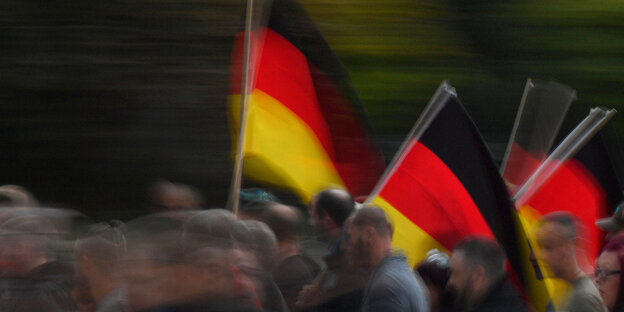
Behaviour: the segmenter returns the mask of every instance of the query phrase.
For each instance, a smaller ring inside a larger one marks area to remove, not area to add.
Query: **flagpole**
[[[519,207],[524,203],[523,199],[530,198],[535,191],[550,177],[560,168],[562,162],[573,156],[584,145],[611,119],[616,112],[616,109],[592,108],[587,116],[564,140],[538,168],[514,196],[513,200]]]
[[[512,130],[501,165],[499,169],[502,177],[506,169],[508,159],[510,155],[514,140],[517,131],[519,126],[526,101],[530,90],[533,85],[532,79],[531,81],[530,77],[527,81],[520,104]]]
[[[237,143],[234,168],[229,194],[227,206],[234,214],[238,214],[240,191],[242,180],[242,176],[244,149],[246,138],[246,134],[250,96],[249,92],[250,66],[252,20],[254,0],[247,0],[244,43],[244,51],[242,71],[241,94],[241,107],[240,126]]]
[[[418,141],[424,132],[441,110],[443,106],[437,103],[444,103],[447,97],[452,96],[456,96],[456,91],[447,81],[443,81],[425,108],[423,112],[400,147],[380,179],[371,192],[364,203],[361,205],[362,207],[370,204],[379,194],[383,188],[396,171],[407,155],[411,142]]]

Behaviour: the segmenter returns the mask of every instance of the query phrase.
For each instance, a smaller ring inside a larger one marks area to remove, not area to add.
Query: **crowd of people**
[[[494,239],[479,236],[463,238],[449,254],[434,249],[414,268],[410,267],[405,256],[392,247],[393,225],[383,210],[375,206],[358,207],[352,196],[344,190],[328,189],[314,196],[309,207],[309,221],[318,240],[327,245],[327,254],[320,259],[312,258],[301,245],[300,230],[303,214],[299,209],[281,203],[271,194],[261,190],[247,191],[240,195],[243,201],[238,215],[223,209],[197,209],[204,204],[199,192],[188,186],[161,181],[150,190],[153,213],[124,223],[119,221],[91,224],[77,222],[78,214],[63,210],[39,208],[35,197],[23,188],[11,185],[0,186],[0,311],[276,311],[362,311],[367,312],[422,311],[531,311],[531,305],[509,276],[506,254]],[[608,240],[596,263],[595,274],[589,277],[576,261],[576,248],[580,230],[573,215],[561,212],[545,215],[538,221],[536,254],[551,276],[566,280],[572,286],[559,306],[561,311],[624,311],[624,280],[621,276],[624,260],[624,234],[616,234],[624,228],[624,218],[619,210],[611,217],[596,224],[609,231]]]

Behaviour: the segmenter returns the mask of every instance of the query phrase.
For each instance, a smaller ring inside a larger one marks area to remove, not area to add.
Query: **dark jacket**
[[[502,280],[492,286],[484,298],[478,305],[471,309],[460,308],[456,311],[483,312],[496,312],[500,311],[511,312],[527,312],[531,311],[524,299],[522,297],[520,293],[506,276]]]

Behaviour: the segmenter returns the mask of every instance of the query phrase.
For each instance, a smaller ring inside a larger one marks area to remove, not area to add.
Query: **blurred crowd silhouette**
[[[320,258],[311,256],[302,246],[300,236],[304,213],[296,208],[280,203],[276,196],[262,189],[241,190],[241,207],[238,215],[223,209],[202,209],[202,195],[192,187],[162,180],[155,183],[149,190],[151,201],[149,214],[124,223],[116,220],[93,224],[86,216],[71,210],[39,207],[36,198],[22,187],[13,185],[0,186],[0,311],[377,311],[531,311],[530,305],[507,273],[505,253],[495,240],[483,237],[465,237],[450,254],[434,249],[414,268],[410,267],[402,253],[392,248],[393,225],[383,210],[373,206],[360,207],[348,192],[338,189],[328,189],[315,195],[309,207],[309,223],[314,228],[318,240],[327,246],[326,254]],[[620,311],[623,303],[620,274],[624,251],[623,234],[612,231],[609,242],[599,257],[594,281],[581,270],[574,256],[578,231],[573,214],[553,213],[540,218],[537,236],[539,251],[538,256],[549,268],[549,274],[568,281],[573,286],[564,303],[565,311]],[[611,218],[598,225],[619,220],[617,213]]]

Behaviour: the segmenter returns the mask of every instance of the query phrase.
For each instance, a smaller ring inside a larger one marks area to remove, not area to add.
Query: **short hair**
[[[267,224],[272,231],[279,242],[296,242],[298,239],[297,227],[301,218],[301,214],[295,207],[274,203],[267,208],[257,219]]]
[[[314,202],[320,216],[328,215],[339,227],[343,227],[346,220],[353,212],[355,209],[355,201],[351,194],[344,190],[340,189],[329,189],[316,194]]]
[[[574,242],[581,236],[581,229],[579,225],[577,217],[571,213],[564,211],[557,211],[545,215],[539,219],[538,225],[540,226],[544,225],[548,223],[553,223],[558,225],[564,228],[566,232],[560,233],[563,237]]]
[[[498,243],[493,239],[486,237],[477,237],[473,236],[461,240],[454,248],[453,252],[461,252],[464,256],[463,258],[467,266],[473,267],[478,265],[484,268],[486,274],[491,281],[496,281],[503,277],[505,273],[506,259],[505,253]]]
[[[359,227],[364,226],[369,226],[373,227],[380,236],[388,236],[392,237],[392,226],[388,220],[386,213],[381,208],[373,206],[366,206],[356,211],[351,221],[351,226]]]
[[[184,223],[183,230],[183,241],[186,252],[197,249],[210,246],[225,249],[232,249],[232,234],[238,221],[235,215],[229,211],[222,209],[210,209],[195,214]]]
[[[277,263],[278,254],[278,248],[277,241],[274,234],[266,224],[260,221],[254,220],[243,220],[237,222],[236,230],[233,234],[235,240],[248,250],[255,254],[262,268],[266,272],[271,272]]]

